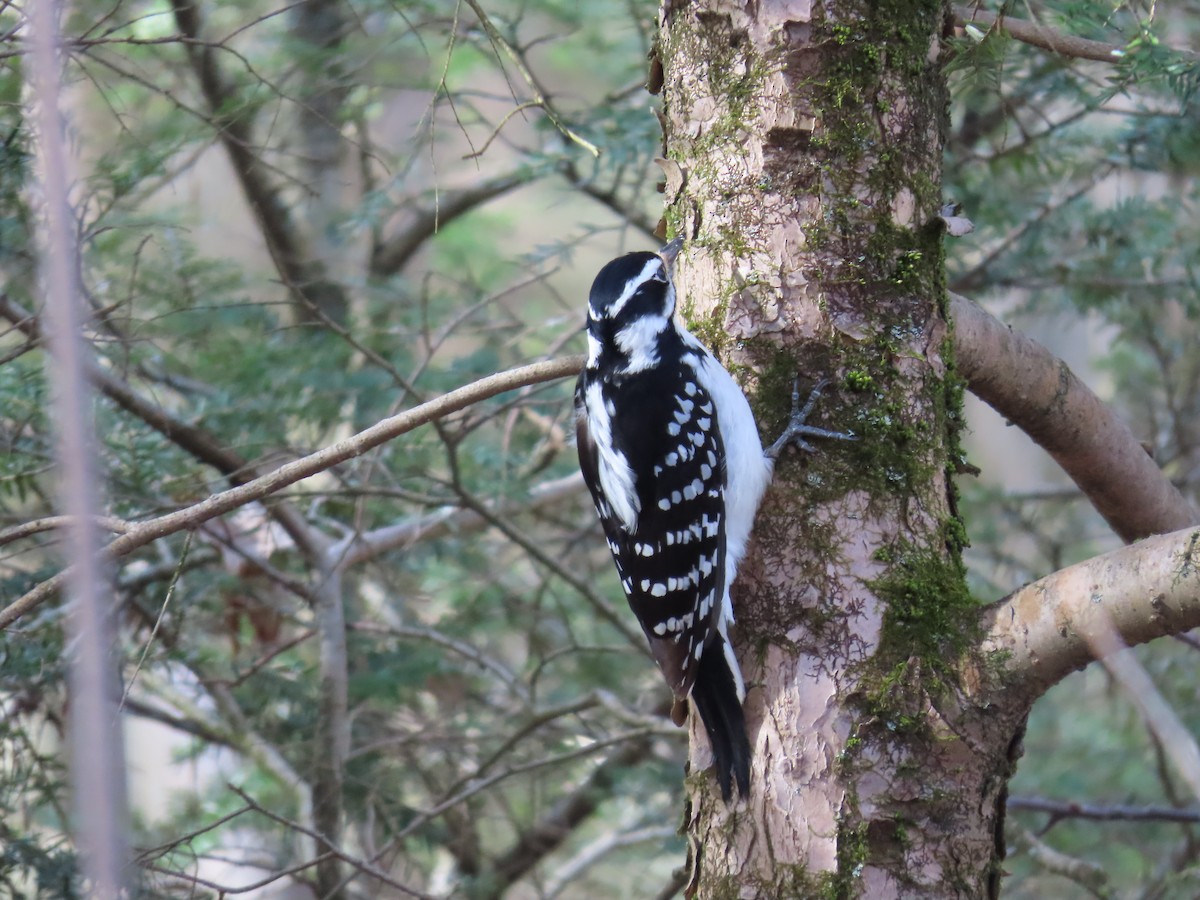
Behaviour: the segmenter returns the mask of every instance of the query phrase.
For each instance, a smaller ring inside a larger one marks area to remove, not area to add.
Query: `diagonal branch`
[[[489,40],[497,51],[503,49],[522,76],[533,94],[533,102],[541,107],[547,118],[562,135],[586,150],[594,157],[601,155],[598,148],[568,126],[546,96],[546,92],[526,63],[522,55],[502,35],[476,0],[464,0],[475,13]]]
[[[193,505],[137,525],[104,548],[108,557],[117,558],[156,540],[224,514],[252,501],[261,499],[299,481],[330,468],[423,425],[501,393],[530,385],[575,375],[583,365],[583,357],[577,355],[524,366],[489,376],[377,423],[369,428],[312,454],[284,465],[243,485],[213,495]],[[60,572],[0,611],[0,630],[4,629],[59,590],[65,580],[65,572]]]
[[[221,141],[230,157],[236,177],[259,224],[277,271],[295,298],[302,317],[307,321],[315,309],[337,322],[345,321],[347,299],[341,286],[328,279],[323,268],[314,257],[262,162],[254,150],[251,113],[241,99],[236,85],[219,65],[216,48],[202,40],[203,22],[198,0],[171,0],[177,29],[186,39],[184,45]]]
[[[503,896],[509,887],[560,846],[588,818],[594,813],[602,802],[611,796],[614,778],[621,770],[635,765],[646,757],[650,750],[650,739],[641,738],[631,742],[599,765],[579,787],[564,797],[537,823],[522,834],[514,845],[495,862],[488,881],[489,891],[485,896],[497,900]]]
[[[999,16],[977,7],[955,6],[953,10],[955,18],[960,25],[971,23],[979,24],[990,30],[994,27],[1006,33],[1015,40],[1046,50],[1061,56],[1112,63],[1120,62],[1130,51],[1128,46],[1087,39],[1063,33],[1037,23],[1005,16]],[[1172,48],[1172,52],[1193,63],[1200,59],[1194,52]]]
[[[1127,426],[1060,360],[1035,341],[1000,322],[975,303],[952,294],[951,309],[954,325],[954,347],[959,375],[965,378],[971,391],[1019,427],[1056,460],[1115,531],[1126,542],[1200,523],[1200,515],[1159,469]]]
[[[476,186],[439,195],[433,204],[417,211],[414,219],[403,230],[375,246],[372,251],[370,267],[372,275],[382,277],[393,275],[402,270],[425,242],[441,227],[497,197],[534,180],[540,175],[537,169],[530,167],[496,177]]]
[[[338,568],[344,570],[368,561],[386,552],[443,536],[448,533],[461,534],[489,527],[492,522],[474,510],[457,505],[449,505],[439,509],[348,538],[345,549],[333,548],[330,555],[338,560]],[[503,502],[489,507],[490,515],[506,521],[516,514],[528,514],[583,493],[584,483],[580,472],[532,486],[525,498]],[[0,544],[4,536],[0,532]]]
[[[140,395],[126,383],[92,361],[88,368],[88,377],[100,392],[120,407],[154,429],[198,460],[220,472],[234,486],[245,484],[260,474],[255,467],[224,446],[206,431],[184,422]],[[308,526],[302,515],[290,504],[281,501],[271,505],[270,512],[309,560],[320,558],[322,536]],[[31,340],[41,342],[42,336],[36,318],[5,294],[0,291],[0,314]]]

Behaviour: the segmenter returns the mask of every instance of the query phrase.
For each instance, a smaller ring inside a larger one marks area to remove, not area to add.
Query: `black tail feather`
[[[719,635],[704,649],[691,695],[708,735],[713,754],[717,777],[723,799],[728,804],[731,798],[732,783],[735,779],[742,798],[748,797],[751,753],[746,731],[742,705],[738,698],[733,675],[730,671],[721,646],[722,639]]]

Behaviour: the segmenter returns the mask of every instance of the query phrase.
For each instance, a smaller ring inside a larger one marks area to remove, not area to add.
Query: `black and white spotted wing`
[[[672,371],[655,369],[599,384],[605,412],[613,451],[622,456],[632,474],[638,509],[635,528],[627,529],[600,488],[598,448],[590,429],[583,395],[588,388],[586,371],[577,389],[579,444],[583,471],[599,512],[630,607],[639,619],[659,666],[679,701],[691,692],[700,659],[715,629],[724,591],[725,520],[724,513],[725,462],[712,397],[695,381],[693,367],[686,361]]]

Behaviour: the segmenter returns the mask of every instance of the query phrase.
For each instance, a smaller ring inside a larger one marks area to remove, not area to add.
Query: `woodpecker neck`
[[[683,341],[669,315],[644,316],[619,326],[608,320],[589,323],[588,332],[589,353],[586,368],[593,372],[606,372],[618,377],[631,375],[646,371],[678,357],[683,349]]]

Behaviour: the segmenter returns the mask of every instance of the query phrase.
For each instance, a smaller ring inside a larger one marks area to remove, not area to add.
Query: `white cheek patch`
[[[588,354],[587,367],[593,369],[597,367],[603,350],[603,345],[589,330],[587,334]]]
[[[659,358],[657,346],[659,337],[670,327],[669,317],[662,315],[647,315],[639,317],[620,330],[615,337],[615,343],[618,349],[628,360],[625,371],[633,373],[645,370],[657,365]]]

